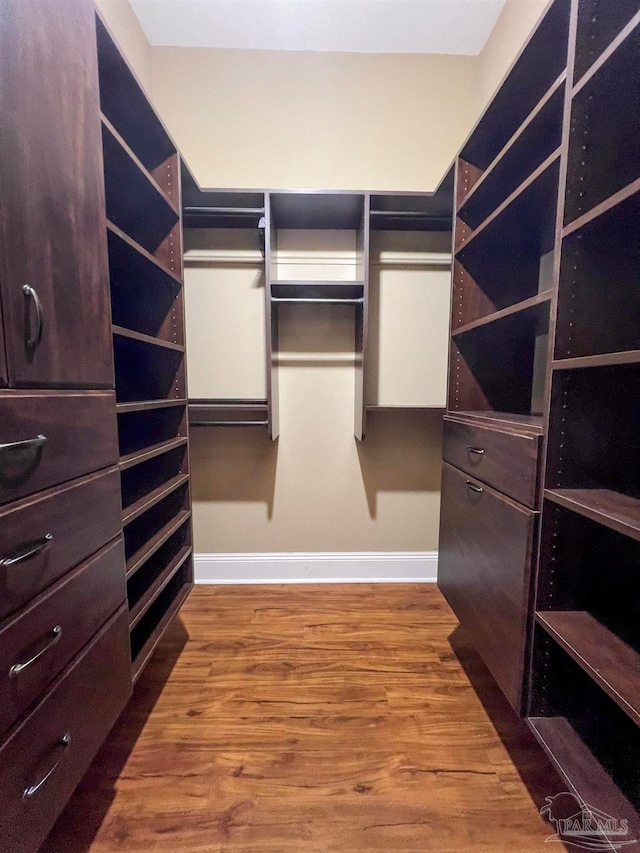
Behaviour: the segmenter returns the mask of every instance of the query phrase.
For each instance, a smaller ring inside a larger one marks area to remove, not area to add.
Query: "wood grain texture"
[[[0,178],[2,205],[0,224],[0,272],[8,365],[11,386],[104,388],[113,387],[104,195],[101,154],[94,4],[88,0],[3,0],[0,6],[0,108],[3,120],[0,136]],[[26,318],[23,285],[34,287],[44,308],[42,340],[33,353],[25,347],[26,325],[35,326],[35,317]]]
[[[245,853],[355,853],[359,851],[432,851],[436,853],[540,853],[550,829],[537,812],[545,797],[562,790],[523,722],[515,717],[434,585],[362,585],[196,587],[138,682],[134,697],[43,848],[42,853],[113,853],[134,850],[179,853],[238,851]]]
[[[438,585],[461,622],[473,637],[478,650],[517,713],[522,711],[524,661],[528,616],[529,584],[538,514],[462,473],[444,461],[443,466]]]

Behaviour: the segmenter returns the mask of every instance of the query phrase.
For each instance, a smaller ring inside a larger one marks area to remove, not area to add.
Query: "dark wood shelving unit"
[[[120,456],[119,460],[133,672],[138,676],[191,587],[193,582],[182,268],[179,155],[176,148],[103,21],[97,15],[97,37],[111,293],[112,331]]]
[[[576,48],[567,75],[575,84],[567,94],[560,189],[562,201],[558,222],[557,275],[552,306],[554,336],[547,407],[548,432],[544,464],[544,490],[535,594],[536,622],[532,636],[529,726],[573,792],[590,805],[629,822],[629,837],[638,837],[640,801],[640,644],[637,633],[640,586],[640,450],[636,444],[640,425],[640,354],[638,277],[640,268],[640,156],[637,143],[640,131],[640,4],[636,1],[602,5],[592,0],[572,0],[572,34]]]
[[[527,710],[528,656],[534,613],[529,604],[538,551],[539,510],[542,500],[541,454],[545,427],[544,411],[551,376],[549,337],[553,330],[559,198],[567,83],[570,0],[551,1],[530,37],[457,157],[456,173],[448,401],[444,424],[443,473],[438,584],[513,709],[522,716]]]

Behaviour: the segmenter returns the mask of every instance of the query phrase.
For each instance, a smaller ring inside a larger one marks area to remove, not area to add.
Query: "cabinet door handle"
[[[51,544],[53,540],[53,534],[47,533],[41,540],[28,546],[27,550],[13,557],[1,559],[0,562],[0,567],[8,567],[27,560],[35,556]]]
[[[9,677],[13,679],[20,675],[26,669],[37,661],[47,652],[59,642],[62,636],[62,626],[56,625],[50,633],[51,635],[49,640],[42,649],[29,659],[21,663],[15,664],[9,669]]]
[[[25,321],[24,338],[27,349],[32,353],[36,350],[42,338],[44,321],[42,304],[35,289],[26,284],[23,287],[23,292],[25,299]],[[35,308],[35,333],[31,333],[30,306],[32,302]]]
[[[467,451],[471,454],[475,454],[481,456],[482,456],[486,453],[484,449],[471,446],[467,446]]]
[[[23,799],[30,799],[34,797],[55,771],[66,754],[71,744],[71,733],[66,733],[56,746],[62,749],[61,753],[51,768],[41,780],[35,784],[27,787],[23,793]]]
[[[477,493],[483,493],[484,489],[471,481],[471,480],[466,479],[466,483],[469,489]]]

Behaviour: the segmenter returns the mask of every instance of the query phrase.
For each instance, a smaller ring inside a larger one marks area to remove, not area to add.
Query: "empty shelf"
[[[182,606],[192,587],[191,582],[185,582],[172,600],[132,661],[132,680],[135,685],[144,667],[150,658],[172,620]]]
[[[187,400],[183,398],[167,399],[145,400],[121,403],[116,403],[116,410],[118,414],[122,414],[139,411],[146,411],[154,409],[177,406],[183,406],[187,404]]]
[[[192,553],[192,547],[188,545],[183,547],[173,559],[169,563],[130,610],[129,616],[130,622],[130,629],[131,631],[144,615],[179,570],[186,560]]]
[[[459,418],[464,420],[485,421],[487,426],[494,424],[498,426],[507,426],[511,428],[520,428],[538,434],[542,433],[543,429],[543,416],[538,414],[523,414],[503,412],[487,411],[459,411],[453,410],[448,413],[448,417]]]
[[[128,559],[126,565],[126,579],[128,580],[191,516],[190,510],[181,510],[154,534],[134,553]]]
[[[122,524],[125,526],[179,487],[188,482],[189,478],[189,474],[178,474],[128,506],[123,511]]]
[[[640,655],[590,614],[585,611],[547,611],[536,613],[536,620],[570,656],[616,703],[636,724],[640,724]]]
[[[120,457],[119,464],[120,469],[123,470],[146,461],[157,456],[184,445],[188,442],[186,437],[176,437],[127,454]]]
[[[143,247],[110,221],[107,221],[109,254],[109,265],[111,279],[117,279],[118,284],[125,281],[136,287],[137,282],[142,281],[151,286],[159,286],[168,285],[174,288],[182,284],[180,276],[165,266]]]
[[[180,352],[184,352],[184,346],[164,339],[148,335],[129,329],[119,326],[114,325],[112,328],[113,334],[122,337],[142,343],[156,346]]]
[[[566,508],[622,534],[640,541],[640,500],[618,492],[606,489],[555,489],[545,491],[545,497],[554,502]]]
[[[234,399],[226,400],[204,399],[194,399],[189,401],[188,408],[189,422],[190,426],[263,426],[268,424],[268,405],[266,400],[248,400]]]
[[[548,311],[549,304],[551,300],[551,291],[546,291],[478,319],[459,327],[451,332],[453,337],[457,336],[486,325],[490,323],[494,323],[507,318],[527,314],[531,314],[537,311]]]

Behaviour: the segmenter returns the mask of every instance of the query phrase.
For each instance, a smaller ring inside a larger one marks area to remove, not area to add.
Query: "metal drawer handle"
[[[46,436],[40,434],[34,438],[18,441],[0,444],[0,453],[16,453],[20,455],[27,451],[36,450],[41,448],[47,440]]]
[[[34,797],[55,771],[66,754],[71,744],[71,733],[66,733],[56,746],[62,748],[62,752],[55,763],[43,778],[37,783],[26,788],[23,793],[23,799],[29,799]]]
[[[53,540],[53,536],[51,533],[47,533],[43,539],[29,546],[27,550],[16,556],[0,560],[0,567],[8,567],[29,559],[36,555],[49,546]]]
[[[472,454],[476,454],[477,455],[482,456],[485,454],[485,450],[481,448],[477,448],[472,446],[467,446],[467,451]]]
[[[483,493],[484,489],[471,481],[467,479],[466,483],[469,489],[477,493]]]
[[[47,652],[59,642],[62,636],[62,626],[56,625],[50,633],[51,637],[42,649],[29,659],[21,663],[15,664],[9,669],[9,677],[13,679],[20,675],[23,671],[37,661]]]
[[[36,350],[42,338],[43,330],[43,311],[42,304],[35,289],[26,284],[23,287],[23,292],[25,299],[25,323],[24,336],[26,348],[32,353]],[[31,334],[30,307],[31,302],[35,307],[36,322],[35,329],[35,333]]]
[[[0,479],[14,486],[23,481],[31,475],[40,461],[43,447],[47,440],[46,436],[41,434],[31,439],[0,444]]]

